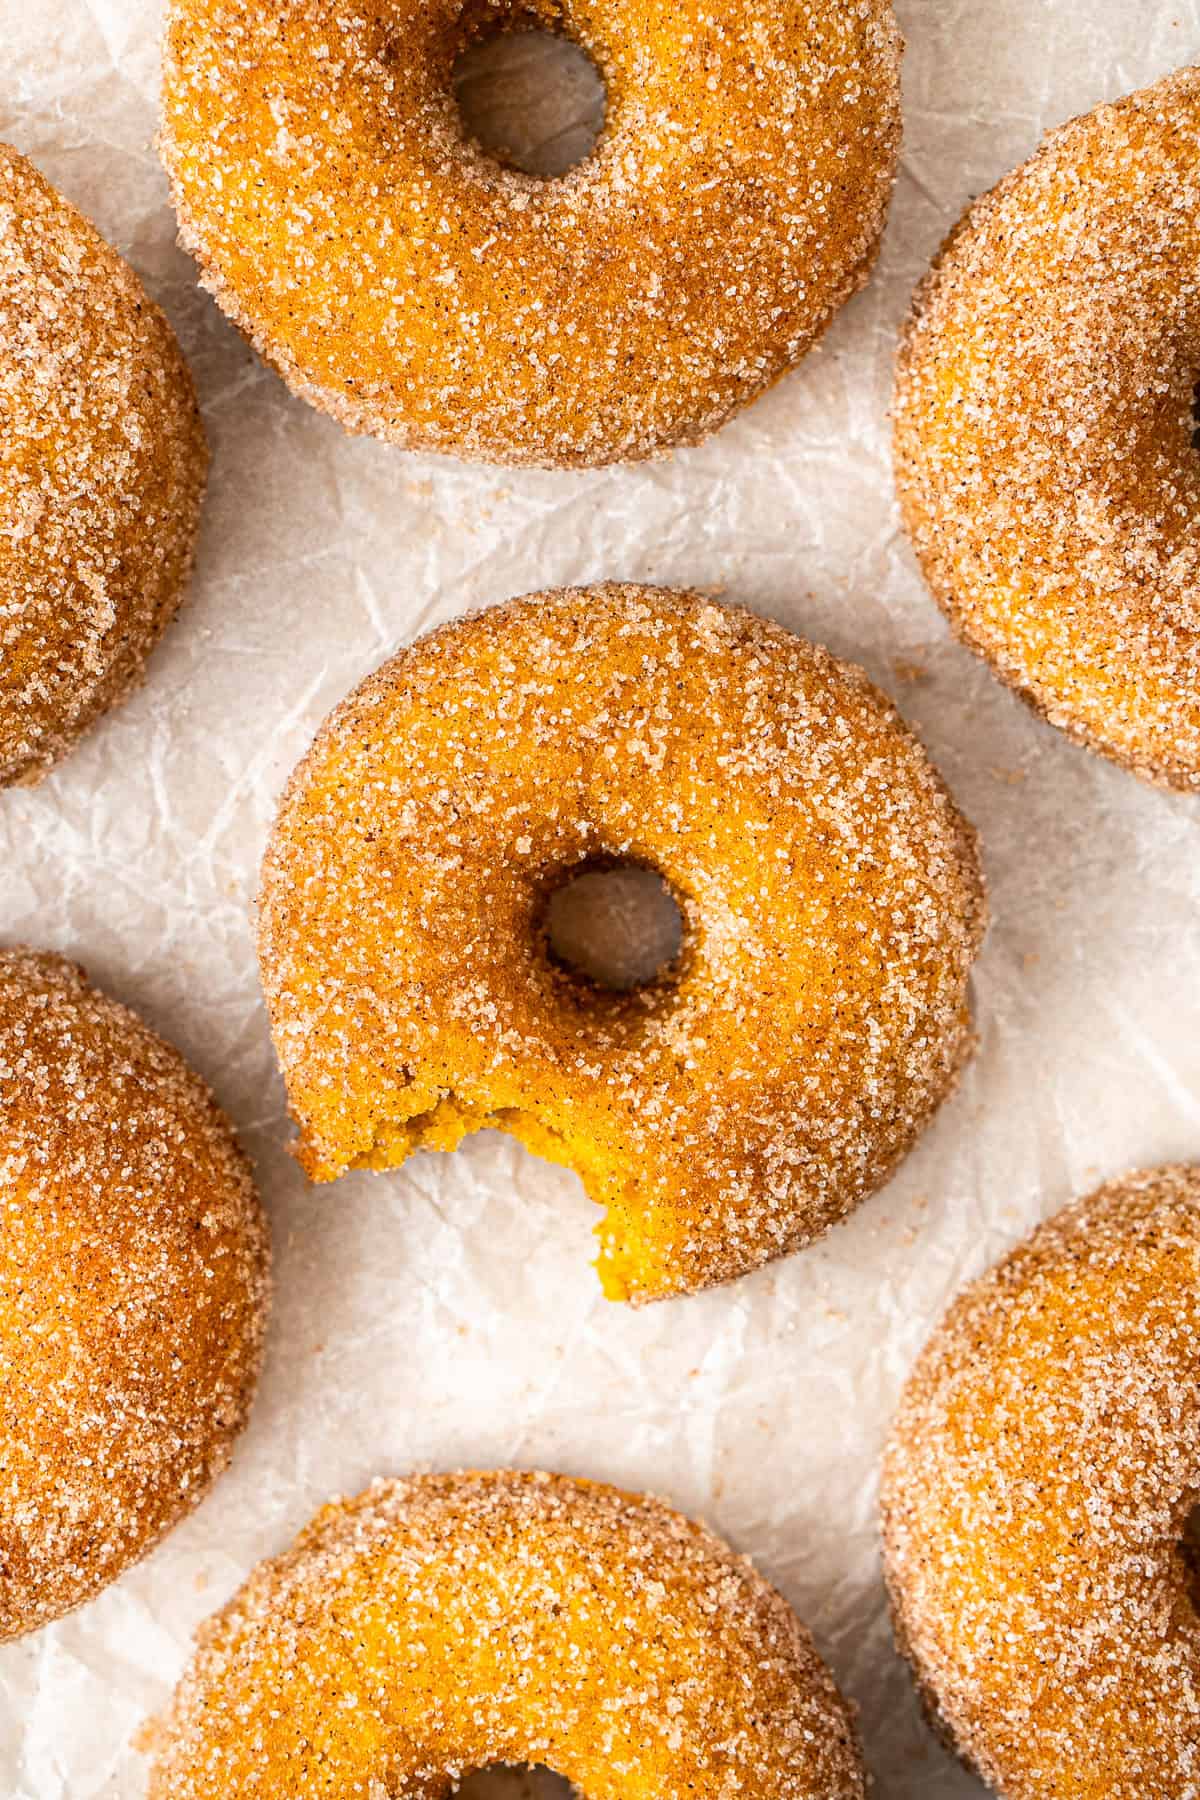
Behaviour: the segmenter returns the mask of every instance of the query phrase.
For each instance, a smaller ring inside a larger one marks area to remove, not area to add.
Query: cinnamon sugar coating
[[[258,1373],[268,1283],[266,1230],[245,1160],[205,1084],[131,1012],[89,986],[80,970],[56,956],[3,949],[0,965],[0,1641],[35,1629],[90,1598],[144,1554],[199,1501],[225,1465],[246,1416]]]
[[[316,0],[169,0],[160,140],[186,244],[218,302],[296,392],[346,425],[410,448],[496,463],[584,466],[645,458],[704,438],[797,362],[867,275],[886,218],[899,142],[899,37],[888,0],[586,0],[365,0],[351,8]],[[592,156],[560,178],[546,180],[499,165],[467,138],[450,88],[456,57],[487,31],[533,24],[568,33],[592,56],[607,86],[606,126]]]
[[[1189,1517],[1200,1496],[1200,1168],[1164,1167],[1115,1181],[1057,1216],[960,1297],[923,1351],[905,1390],[885,1458],[882,1508],[886,1567],[899,1640],[914,1666],[936,1725],[1003,1800],[1193,1800],[1200,1791],[1200,1625],[1196,1555],[1183,1549]]]
[[[22,156],[0,143],[0,682],[0,785],[38,780],[99,714],[122,699],[140,677],[147,656],[177,608],[191,564],[208,456],[192,381],[171,329],[130,268]]]
[[[811,1241],[885,1179],[949,1091],[971,1046],[966,979],[985,924],[976,842],[912,734],[864,675],[762,618],[684,592],[612,584],[523,597],[435,630],[371,675],[329,718],[285,792],[264,863],[259,955],[271,1023],[308,1174],[326,1182],[353,1168],[394,1168],[418,1148],[453,1149],[469,1131],[495,1126],[576,1172],[606,1214],[598,1227],[601,1281],[610,1298],[644,1301],[724,1281]],[[545,947],[548,896],[581,869],[617,863],[653,867],[666,879],[684,916],[685,940],[678,963],[631,994],[599,990],[555,964]]]
[[[900,355],[895,396],[895,466],[905,523],[932,589],[960,635],[1050,721],[1081,742],[1155,781],[1188,790],[1200,785],[1200,452],[1193,444],[1195,395],[1200,374],[1200,69],[1186,69],[1114,105],[1106,105],[1052,133],[1036,156],[967,211],[918,293]]]
[[[850,1715],[803,1627],[780,1596],[708,1531],[653,1499],[562,1476],[502,1472],[441,1475],[378,1483],[359,1498],[327,1505],[286,1554],[257,1568],[225,1611],[209,1624],[160,1733],[149,1800],[370,1800],[390,1794],[444,1800],[467,1772],[495,1763],[542,1763],[559,1771],[592,1800],[651,1800],[685,1794],[700,1800],[864,1800],[865,1781]]]

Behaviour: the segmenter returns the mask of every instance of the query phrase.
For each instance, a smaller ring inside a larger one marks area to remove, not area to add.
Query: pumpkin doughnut
[[[899,40],[889,0],[726,0],[716,9],[703,0],[363,0],[351,9],[307,0],[169,0],[160,141],[186,244],[221,306],[297,393],[347,426],[413,449],[496,463],[583,466],[639,459],[703,440],[801,358],[843,302],[864,282],[886,218],[899,142]],[[571,34],[592,56],[607,86],[607,124],[592,156],[560,178],[548,180],[499,165],[466,136],[451,90],[455,61],[481,34],[533,25]]]
[[[4,949],[0,961],[0,1641],[31,1631],[94,1596],[141,1556],[194,1507],[227,1463],[257,1380],[267,1290],[267,1235],[246,1163],[207,1088],[177,1054],[131,1013],[88,985],[81,971],[56,956]]]
[[[727,1280],[810,1241],[883,1181],[952,1087],[971,1042],[965,986],[985,915],[975,838],[902,720],[862,674],[751,613],[671,590],[610,585],[524,597],[437,629],[368,678],[325,724],[285,793],[264,864],[259,951],[272,1028],[309,1175],[325,1182],[352,1168],[394,1168],[420,1147],[451,1150],[472,1130],[496,1126],[577,1173],[602,1207],[600,1276],[610,1298],[643,1301]],[[556,965],[545,944],[549,897],[581,872],[617,864],[652,868],[666,880],[684,916],[684,944],[676,962],[634,993],[608,992]]]
[[[1077,740],[1157,782],[1185,789],[1200,787],[1200,467],[1194,407],[1200,368],[1200,69],[1189,69],[1056,130],[1033,159],[968,210],[918,293],[901,351],[895,396],[895,467],[905,522],[931,587],[960,636],[1047,718]]]
[[[558,1475],[501,1472],[439,1475],[376,1484],[359,1498],[328,1505],[284,1556],[259,1566],[206,1632],[160,1732],[149,1800],[362,1800],[383,1793],[442,1800],[468,1771],[499,1763],[553,1766],[592,1800],[655,1800],[666,1795],[764,1800],[863,1800],[865,1780],[849,1712],[806,1632],[782,1598],[710,1532],[653,1499]]]
[[[1200,1594],[1195,1551],[1186,1547],[1188,1519],[1200,1493],[1200,1168],[1166,1167],[1115,1181],[1050,1221],[958,1300],[916,1363],[891,1434],[882,1486],[885,1557],[899,1640],[911,1659],[937,1725],[986,1782],[1007,1800],[1189,1800],[1200,1792]]]
[[[170,327],[128,266],[22,156],[0,143],[0,785],[38,780],[98,715],[125,697],[178,604],[190,568],[207,465],[207,451],[192,381]]]

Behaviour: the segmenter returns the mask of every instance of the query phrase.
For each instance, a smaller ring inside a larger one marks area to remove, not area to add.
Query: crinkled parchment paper
[[[873,1518],[877,1456],[904,1371],[951,1294],[1044,1215],[1099,1179],[1136,1163],[1200,1154],[1200,802],[1156,793],[1061,741],[950,640],[899,533],[888,468],[886,415],[893,344],[913,283],[966,200],[1030,153],[1044,128],[1200,55],[1199,0],[899,0],[907,41],[904,159],[880,271],[805,365],[703,449],[655,466],[571,476],[460,467],[353,440],[285,394],[194,285],[153,150],[160,0],[1,0],[0,133],[28,153],[130,258],[173,319],[197,374],[215,455],[197,582],[142,691],[39,789],[0,795],[0,937],[67,950],[171,1037],[214,1082],[256,1157],[277,1240],[278,1297],[262,1394],[233,1468],[195,1517],[96,1604],[0,1654],[0,1794],[26,1800],[130,1800],[144,1791],[136,1729],[164,1700],[188,1653],[190,1633],[259,1558],[284,1546],[320,1502],[382,1473],[467,1464],[546,1465],[662,1492],[749,1552],[806,1619],[861,1714],[868,1755],[885,1800],[947,1800],[979,1791],[924,1732],[886,1623]],[[864,663],[919,729],[983,838],[996,918],[974,985],[982,1047],[963,1087],[891,1186],[815,1249],[722,1291],[633,1313],[603,1302],[589,1264],[592,1209],[576,1182],[497,1136],[313,1192],[285,1153],[289,1130],[257,991],[249,912],[276,792],[331,704],[397,645],[437,620],[523,590],[602,577],[698,584],[742,601]]]

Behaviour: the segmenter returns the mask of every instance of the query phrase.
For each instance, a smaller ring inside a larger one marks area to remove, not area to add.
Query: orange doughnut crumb
[[[440,628],[384,664],[327,721],[285,793],[264,864],[259,953],[274,1038],[310,1176],[331,1181],[350,1168],[394,1168],[418,1148],[452,1150],[469,1131],[495,1126],[576,1172],[602,1207],[600,1277],[610,1298],[643,1301],[724,1281],[811,1241],[884,1180],[952,1087],[971,1043],[966,987],[986,913],[975,841],[914,737],[863,674],[751,613],[671,590],[612,585],[524,597]],[[580,871],[617,864],[657,870],[684,915],[682,954],[655,980],[628,993],[603,990],[560,966],[546,949],[549,898]]]
[[[904,520],[933,591],[963,639],[1054,724],[1082,743],[1158,782],[1184,789],[1200,788],[1200,462],[1196,407],[1200,370],[1200,69],[1188,69],[1054,131],[1036,156],[967,211],[919,292],[900,355],[895,396],[895,464]]]
[[[307,0],[169,0],[160,141],[186,243],[219,303],[296,392],[349,427],[415,449],[498,463],[582,466],[645,458],[704,438],[797,362],[868,273],[887,213],[899,143],[899,40],[889,0],[638,0],[362,0],[352,8]],[[455,62],[482,34],[534,25],[569,34],[591,55],[607,87],[606,127],[592,155],[559,179],[536,177],[496,163],[467,137],[452,92]]]
[[[1008,1800],[1193,1800],[1200,1791],[1200,1584],[1189,1520],[1200,1496],[1200,1168],[1165,1167],[1115,1181],[1046,1224],[958,1300],[923,1352],[906,1388],[886,1453],[882,1507],[886,1563],[899,1641],[911,1659],[937,1726],[995,1792]]]
[[[0,143],[0,785],[38,780],[103,711],[120,701],[140,677],[146,658],[176,610],[191,566],[208,456],[192,381],[169,325],[126,264],[24,158]]]
[[[257,1378],[268,1286],[266,1230],[246,1163],[207,1088],[178,1055],[131,1013],[88,985],[81,971],[56,956],[0,950],[0,1641],[35,1629],[92,1597],[145,1553],[198,1502],[229,1460],[232,1443],[244,1423]]]
[[[496,1763],[540,1763],[558,1770],[592,1800],[651,1800],[687,1795],[699,1800],[864,1800],[865,1780],[850,1714],[806,1632],[782,1598],[712,1534],[653,1499],[561,1476],[502,1472],[431,1476],[377,1484],[358,1499],[327,1505],[288,1553],[257,1568],[225,1611],[209,1624],[160,1731],[149,1800],[362,1800],[387,1794],[446,1800],[466,1773]]]

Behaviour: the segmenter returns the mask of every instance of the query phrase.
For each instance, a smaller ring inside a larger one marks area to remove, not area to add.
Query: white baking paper
[[[1142,1162],[1200,1155],[1200,802],[1161,794],[1063,742],[951,641],[899,532],[889,473],[886,415],[893,344],[913,284],[963,203],[1029,154],[1045,127],[1200,56],[1199,0],[904,0],[906,146],[880,270],[804,366],[705,447],[654,466],[574,475],[465,468],[352,439],[284,392],[195,285],[153,149],[160,0],[1,0],[0,133],[28,153],[131,259],[175,323],[198,377],[215,458],[197,581],[142,690],[38,789],[0,794],[0,937],[68,951],[172,1038],[213,1081],[253,1152],[275,1229],[278,1293],[264,1385],[231,1473],[157,1553],[80,1613],[0,1652],[0,1794],[20,1800],[133,1800],[144,1791],[137,1728],[166,1699],[199,1621],[226,1598],[254,1561],[283,1547],[322,1501],[381,1475],[435,1466],[544,1465],[661,1492],[749,1552],[809,1623],[860,1716],[883,1800],[963,1800],[979,1791],[925,1733],[886,1623],[874,1518],[877,1456],[905,1369],[950,1296],[1040,1218],[1101,1178]],[[258,994],[250,925],[257,866],[279,788],[323,716],[352,683],[422,627],[524,590],[605,577],[698,585],[744,602],[864,663],[922,733],[984,843],[996,921],[973,984],[982,1046],[961,1090],[888,1189],[815,1249],[723,1290],[634,1312],[603,1302],[590,1264],[593,1209],[574,1179],[491,1134],[393,1173],[311,1190],[285,1152],[289,1131]]]

